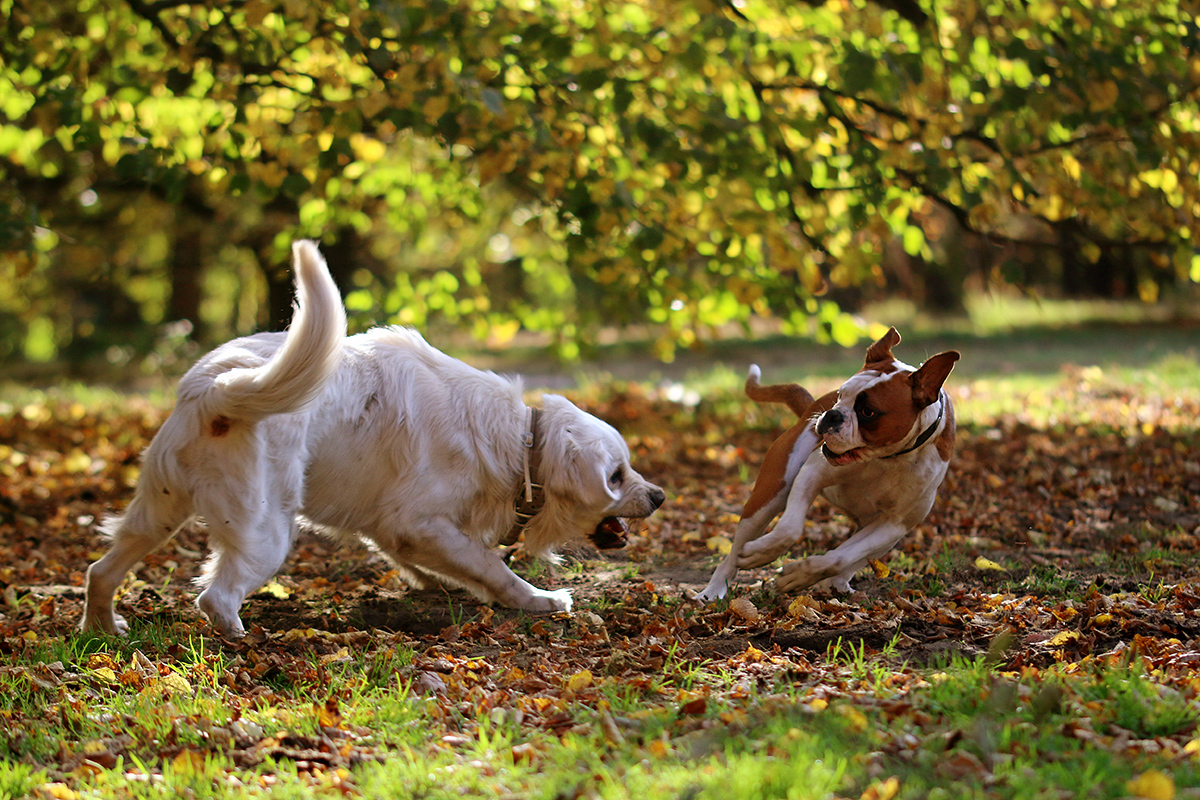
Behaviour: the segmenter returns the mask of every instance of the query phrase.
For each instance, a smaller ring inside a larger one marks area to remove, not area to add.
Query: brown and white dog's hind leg
[[[781,591],[797,591],[828,581],[828,587],[844,592],[851,591],[850,578],[870,561],[884,555],[894,547],[908,530],[904,525],[892,520],[881,520],[864,527],[832,551],[785,564],[775,586]]]

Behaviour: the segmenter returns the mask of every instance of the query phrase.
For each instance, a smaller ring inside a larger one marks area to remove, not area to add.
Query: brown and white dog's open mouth
[[[822,444],[821,451],[827,462],[832,466],[843,466],[854,462],[860,460],[864,448],[853,448],[840,454],[833,451],[829,448],[827,444]]]

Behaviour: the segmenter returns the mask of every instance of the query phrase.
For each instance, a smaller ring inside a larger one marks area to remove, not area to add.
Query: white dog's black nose
[[[658,487],[654,487],[648,494],[648,498],[654,509],[658,508],[665,502],[666,496],[664,490]]]
[[[819,435],[824,435],[830,431],[841,427],[844,421],[844,413],[837,409],[830,409],[821,416],[817,423],[816,430]]]

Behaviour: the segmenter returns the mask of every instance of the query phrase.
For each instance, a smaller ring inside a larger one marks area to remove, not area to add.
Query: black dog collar
[[[933,423],[920,434],[911,446],[903,450],[882,458],[893,458],[913,451],[917,449],[927,442],[934,434],[941,424],[943,419],[947,401],[944,389],[939,392],[939,412],[937,417]]]

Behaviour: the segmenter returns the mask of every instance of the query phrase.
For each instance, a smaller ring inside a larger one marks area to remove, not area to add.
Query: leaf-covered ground
[[[129,641],[75,635],[85,569],[105,548],[94,524],[105,510],[128,502],[140,452],[162,419],[162,410],[139,398],[101,404],[41,397],[0,408],[0,723],[0,795],[105,796],[118,786],[216,782],[223,792],[272,792],[284,785],[348,795],[377,796],[382,764],[420,764],[402,783],[413,796],[622,796],[669,787],[669,796],[732,796],[719,790],[742,763],[825,763],[787,749],[811,741],[856,742],[836,773],[759,779],[758,795],[869,798],[943,796],[1196,796],[1200,669],[1200,458],[1196,430],[1200,392],[1143,389],[1094,369],[1067,368],[1026,396],[1016,411],[986,412],[986,382],[960,381],[951,390],[961,410],[959,449],[934,511],[892,554],[858,577],[851,596],[778,596],[770,568],[743,574],[736,601],[697,607],[684,597],[704,584],[732,530],[762,454],[790,420],[782,409],[755,408],[731,391],[704,395],[625,384],[580,395],[578,401],[625,432],[642,474],[669,489],[670,501],[615,553],[579,548],[554,570],[512,552],[513,565],[539,586],[572,588],[577,611],[545,618],[480,606],[461,590],[413,592],[367,550],[305,536],[277,580],[248,600],[242,615],[250,634],[236,643],[213,638],[190,602],[206,545],[201,530],[187,532],[148,559],[121,591],[119,604],[134,626]],[[834,547],[846,534],[845,520],[821,505],[796,556]],[[1087,775],[1090,753],[1121,766]],[[938,699],[946,682],[960,685],[952,699]]]

